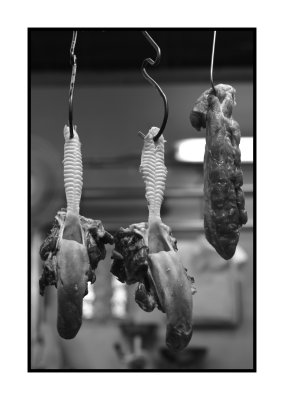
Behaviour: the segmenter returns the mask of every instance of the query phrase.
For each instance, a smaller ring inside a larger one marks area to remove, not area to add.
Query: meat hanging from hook
[[[71,140],[74,136],[73,129],[73,97],[75,81],[77,68],[77,59],[75,54],[74,54],[77,37],[77,31],[73,31],[73,35],[70,50],[70,63],[72,67],[71,79],[70,83],[69,96],[69,120],[70,138]]]
[[[46,286],[53,285],[57,288],[57,330],[60,336],[65,339],[73,339],[79,331],[83,320],[83,298],[88,294],[88,281],[92,284],[96,281],[95,271],[99,262],[105,258],[106,254],[105,244],[113,244],[113,237],[104,228],[100,220],[94,220],[80,215],[80,206],[83,184],[83,163],[80,139],[76,125],[73,126],[72,115],[72,103],[74,86],[76,74],[76,58],[74,51],[78,31],[74,31],[70,51],[70,59],[72,70],[69,98],[69,127],[65,125],[63,133],[65,141],[64,148],[63,170],[65,191],[67,207],[57,212],[51,231],[45,239],[40,248],[40,256],[43,262],[42,276],[39,281],[40,294],[44,295]]]
[[[195,103],[190,114],[190,121],[192,126],[199,131],[202,127],[206,129],[206,142],[204,160],[204,226],[205,236],[209,243],[214,247],[218,254],[226,260],[232,259],[239,241],[241,226],[247,223],[248,217],[245,208],[245,200],[242,188],[243,182],[243,173],[241,167],[241,153],[240,149],[241,131],[238,122],[234,120],[232,113],[236,103],[236,89],[228,84],[220,84],[214,85],[213,78],[213,69],[216,31],[214,31],[211,61],[211,88],[202,93]]]
[[[79,331],[82,323],[83,299],[88,294],[88,282],[94,283],[96,279],[95,271],[99,262],[105,258],[106,254],[105,243],[113,244],[113,237],[105,231],[101,221],[84,217],[79,214],[83,182],[83,168],[81,144],[75,125],[73,130],[74,136],[70,139],[70,129],[66,124],[63,133],[65,138],[63,168],[67,207],[58,211],[55,217],[52,229],[45,239],[40,248],[40,254],[43,264],[42,276],[39,281],[40,294],[44,295],[46,286],[53,285],[57,288],[57,330],[60,336],[65,339],[73,339]]]
[[[154,60],[150,58],[146,58],[143,62],[141,68],[141,70],[142,74],[147,81],[158,90],[159,93],[163,100],[164,108],[164,115],[162,123],[158,133],[156,135],[153,139],[156,142],[163,133],[164,130],[167,122],[168,116],[168,103],[167,98],[165,94],[155,80],[147,73],[146,69],[147,65],[153,66],[157,66],[160,62],[161,56],[161,51],[158,45],[148,33],[147,31],[142,31],[142,33],[149,42],[154,48],[156,52],[156,59]],[[142,136],[144,136],[143,133]]]
[[[189,275],[188,268],[184,267],[177,248],[177,240],[172,236],[171,228],[163,223],[161,217],[161,209],[166,184],[167,170],[165,163],[165,141],[162,135],[156,142],[152,141],[159,131],[158,127],[152,127],[145,137],[141,155],[140,171],[145,185],[145,195],[148,207],[148,221],[135,223],[126,228],[121,228],[114,236],[115,247],[112,255],[113,261],[111,269],[111,273],[117,277],[119,281],[129,285],[137,283],[135,301],[143,311],[150,312],[157,308],[166,315],[167,326],[166,333],[166,344],[173,351],[180,351],[184,349],[191,339],[193,330],[192,315],[193,302],[192,296],[196,291],[193,278]]]

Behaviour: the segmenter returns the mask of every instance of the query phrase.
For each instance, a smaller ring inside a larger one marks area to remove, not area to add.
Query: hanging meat
[[[243,181],[243,175],[241,167],[241,155],[239,147],[241,135],[239,124],[233,119],[232,114],[233,108],[236,104],[235,99],[235,89],[228,85],[220,84],[215,86],[215,94],[212,88],[204,92],[196,102],[190,115],[190,119],[192,126],[198,130],[202,128],[206,128],[206,143],[204,159],[204,222],[205,236],[209,242],[224,259],[229,260],[234,254],[239,240],[240,230],[241,226],[247,223],[247,213],[245,210],[245,201],[242,189]]]
[[[75,127],[73,128],[74,136],[70,138],[69,127],[65,126],[64,131],[65,142],[64,151],[64,180],[67,204],[67,210],[58,211],[51,231],[40,248],[40,256],[44,262],[42,275],[39,282],[40,294],[43,295],[46,285],[54,285],[57,289],[58,304],[57,327],[59,335],[66,339],[73,339],[80,329],[82,322],[82,307],[83,297],[88,293],[87,282],[94,283],[96,279],[95,270],[100,260],[104,259],[106,254],[105,243],[113,244],[113,237],[103,229],[102,221],[89,219],[79,215],[79,211],[83,180],[83,174],[81,150],[81,144]]]
[[[192,295],[195,291],[193,278],[188,275],[186,270],[183,266],[177,250],[177,241],[172,235],[170,228],[161,221],[160,211],[164,194],[167,171],[164,162],[164,139],[161,135],[156,143],[153,139],[160,129],[153,127],[144,138],[140,169],[146,188],[146,196],[149,213],[148,221],[130,225],[127,229],[121,228],[114,237],[115,247],[112,255],[113,261],[111,272],[122,282],[132,284],[138,282],[135,299],[138,304],[144,311],[149,312],[156,307],[167,315],[167,325],[166,342],[168,347],[175,351],[183,350],[190,341],[192,334]]]

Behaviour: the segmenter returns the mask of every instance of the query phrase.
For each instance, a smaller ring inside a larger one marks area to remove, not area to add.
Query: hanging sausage
[[[241,167],[241,155],[239,147],[241,135],[239,124],[233,119],[232,114],[233,108],[236,104],[235,99],[235,89],[229,85],[219,84],[203,93],[196,102],[190,115],[190,119],[192,126],[198,130],[202,128],[206,128],[206,143],[204,159],[204,222],[205,236],[209,242],[223,258],[227,260],[233,257],[239,240],[240,230],[241,226],[247,222],[247,213],[245,210],[245,204],[244,195],[242,190],[243,180],[243,175]]]
[[[213,80],[213,70],[216,35],[214,30],[210,73],[211,89],[205,91],[197,100],[190,114],[190,120],[193,127],[199,131],[202,128],[206,128],[206,142],[204,160],[204,225],[205,235],[208,241],[223,258],[227,260],[233,257],[239,240],[241,226],[247,222],[247,215],[244,196],[241,186],[243,185],[243,175],[241,167],[241,155],[239,147],[241,136],[240,126],[232,117],[233,108],[236,104],[235,97],[236,91],[231,85],[220,84],[215,86]]]

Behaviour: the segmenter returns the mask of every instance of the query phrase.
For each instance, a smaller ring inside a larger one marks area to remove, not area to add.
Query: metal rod
[[[166,95],[164,93],[160,87],[155,81],[152,77],[150,77],[146,70],[146,65],[156,66],[160,63],[161,55],[161,51],[158,45],[148,33],[147,31],[141,31],[144,36],[154,48],[156,52],[156,59],[154,60],[150,58],[146,58],[143,62],[141,68],[141,70],[142,74],[147,81],[158,90],[159,93],[163,100],[164,108],[164,115],[160,130],[159,131],[157,135],[152,139],[156,142],[162,134],[165,128],[167,122],[168,116],[168,104]]]
[[[216,33],[216,31],[214,31],[213,38],[212,52],[211,59],[210,77],[211,84],[213,91],[213,92],[216,96],[216,91],[214,86],[213,75],[214,58],[215,50]]]
[[[70,138],[74,138],[73,127],[73,97],[75,81],[77,68],[77,62],[76,64],[77,59],[75,54],[74,54],[77,37],[77,31],[73,31],[73,35],[70,50],[70,63],[72,67],[71,79],[70,83],[69,96],[69,120]]]

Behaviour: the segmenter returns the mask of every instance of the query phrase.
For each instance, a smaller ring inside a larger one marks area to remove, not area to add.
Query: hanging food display
[[[239,240],[240,229],[247,221],[247,213],[245,209],[245,201],[242,189],[243,181],[243,175],[241,167],[241,153],[239,148],[241,133],[239,125],[232,117],[233,108],[236,104],[235,97],[236,91],[232,86],[223,84],[213,85],[213,67],[216,32],[214,30],[211,65],[211,88],[205,91],[197,100],[190,114],[190,120],[193,127],[199,131],[202,128],[206,128],[206,142],[204,160],[204,225],[205,235],[208,241],[216,250],[220,256],[227,260],[233,257]]]
[[[194,282],[182,264],[177,248],[177,241],[172,235],[170,228],[161,221],[160,210],[164,194],[167,171],[164,162],[164,137],[160,136],[155,143],[154,139],[160,129],[154,127],[150,129],[144,140],[144,146],[142,152],[140,171],[146,186],[146,196],[149,213],[148,221],[130,225],[127,229],[121,228],[114,237],[115,248],[113,252],[113,261],[111,272],[122,282],[129,284],[138,283],[135,298],[138,305],[145,311],[150,312],[156,307],[167,315],[167,327],[166,342],[168,347],[175,351],[183,350],[190,341],[192,334],[192,295],[195,291]]]
[[[192,126],[198,130],[202,128],[206,128],[206,142],[204,160],[204,224],[205,236],[209,242],[224,259],[229,260],[234,254],[239,240],[240,230],[241,226],[247,222],[247,213],[245,210],[245,201],[242,189],[243,181],[243,175],[241,167],[241,155],[239,147],[241,132],[238,123],[232,118],[232,111],[235,104],[235,89],[228,85],[220,84],[215,86],[215,94],[212,88],[204,92],[196,102],[190,115],[190,119]]]
[[[140,170],[145,184],[147,201],[149,214],[147,222],[132,224],[127,229],[121,228],[114,237],[115,248],[112,256],[114,260],[110,271],[122,282],[129,284],[138,283],[135,296],[136,303],[146,312],[151,312],[156,307],[167,315],[166,345],[174,351],[184,350],[192,336],[192,294],[195,293],[194,280],[188,275],[187,271],[183,266],[177,248],[177,241],[172,235],[170,228],[162,222],[160,212],[164,195],[167,171],[164,161],[164,138],[162,134],[165,128],[168,116],[168,106],[167,99],[161,88],[149,75],[146,70],[147,65],[156,66],[160,61],[161,53],[158,46],[147,32],[143,31],[145,37],[156,50],[156,57],[155,61],[150,58],[144,60],[141,69],[144,78],[157,89],[163,100],[164,108],[164,117],[160,129],[155,127],[151,128],[147,135],[140,133],[145,143],[142,150]]]
[[[105,243],[113,244],[113,237],[105,231],[101,221],[87,218],[79,215],[79,209],[83,182],[82,171],[81,145],[77,131],[73,128],[74,136],[71,140],[69,127],[65,126],[64,131],[65,140],[64,155],[64,179],[67,204],[67,210],[63,209],[57,213],[52,230],[45,240],[40,249],[40,255],[44,263],[42,276],[39,281],[40,287],[40,294],[43,295],[46,285],[53,285],[57,288],[58,308],[57,329],[61,337],[68,339],[75,337],[81,327],[82,319],[82,307],[83,297],[88,293],[87,282],[94,283],[96,279],[95,272],[99,262],[106,257]]]
[[[166,96],[158,85],[147,73],[146,65],[156,66],[159,62],[161,54],[159,47],[145,30],[144,35],[157,51],[156,61],[148,58],[142,63],[142,74],[158,91],[164,101],[164,118],[160,128],[152,127],[147,135],[141,134],[143,141],[140,169],[145,186],[149,220],[132,224],[126,228],[120,228],[114,237],[104,229],[101,221],[80,216],[80,205],[83,183],[83,171],[81,145],[77,129],[72,120],[72,102],[76,71],[76,58],[74,54],[76,35],[74,33],[70,51],[72,68],[69,98],[69,126],[64,126],[64,183],[67,207],[57,212],[52,228],[40,248],[40,255],[43,262],[43,271],[39,282],[40,294],[44,295],[46,286],[53,285],[57,288],[57,329],[60,336],[66,339],[75,338],[81,326],[83,298],[88,292],[88,282],[94,283],[96,279],[95,272],[99,262],[106,257],[105,244],[113,244],[111,272],[119,281],[128,285],[136,284],[135,301],[144,312],[151,312],[156,308],[166,315],[166,344],[172,351],[182,351],[191,340],[193,329],[193,295],[196,291],[194,280],[187,268],[184,267],[177,246],[177,240],[173,237],[171,228],[161,221],[161,208],[164,197],[167,174],[164,155],[165,151],[163,132],[168,118],[168,106]],[[206,238],[221,256],[227,260],[234,255],[239,238],[241,226],[247,222],[244,195],[242,190],[243,178],[241,167],[241,155],[239,147],[241,134],[239,125],[232,117],[236,91],[232,86],[221,84],[214,86],[212,78],[212,88],[205,91],[197,100],[190,115],[191,124],[196,129],[206,128],[206,143],[204,161],[204,228]]]
[[[47,285],[54,285],[57,289],[58,306],[57,313],[57,329],[60,336],[66,339],[73,339],[80,329],[82,322],[82,309],[83,297],[88,293],[87,284],[89,280],[92,284],[96,281],[95,271],[99,262],[106,257],[105,243],[114,243],[111,235],[105,231],[101,221],[85,218],[79,214],[83,182],[83,172],[81,146],[76,126],[73,126],[72,117],[72,103],[76,69],[76,58],[74,54],[77,33],[73,33],[71,48],[72,71],[69,98],[69,128],[66,124],[63,132],[65,140],[64,151],[64,182],[67,205],[67,209],[63,209],[57,213],[51,231],[40,248],[40,256],[44,262],[42,275],[39,281],[40,292],[42,296]]]

